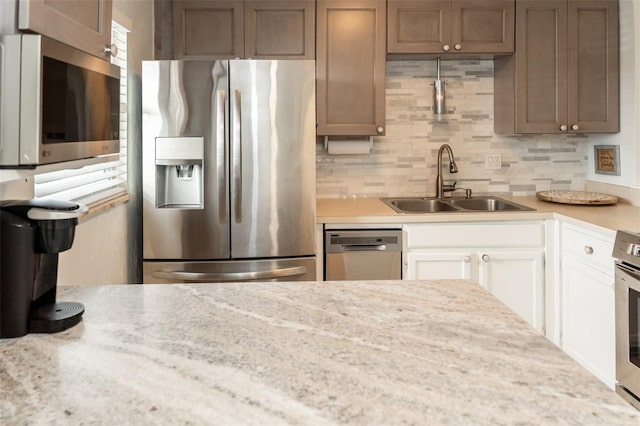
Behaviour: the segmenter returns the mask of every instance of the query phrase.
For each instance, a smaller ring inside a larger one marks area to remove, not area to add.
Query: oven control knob
[[[630,243],[628,247],[627,252],[628,254],[633,256],[640,257],[640,244]]]

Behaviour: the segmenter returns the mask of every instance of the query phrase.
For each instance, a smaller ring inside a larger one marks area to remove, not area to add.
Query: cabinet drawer
[[[407,235],[407,248],[449,247],[544,247],[545,229],[543,222],[483,222],[463,223],[442,223],[411,225],[406,225]]]
[[[614,276],[614,261],[612,257],[612,253],[614,241],[606,236],[575,227],[568,224],[563,224],[562,231],[562,255],[571,257],[588,264],[604,273]]]

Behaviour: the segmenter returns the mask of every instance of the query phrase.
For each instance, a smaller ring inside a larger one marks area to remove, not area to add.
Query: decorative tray
[[[591,205],[608,205],[617,203],[618,199],[617,197],[601,193],[577,191],[571,191],[552,190],[548,191],[540,191],[535,194],[537,198],[545,201],[568,204]]]

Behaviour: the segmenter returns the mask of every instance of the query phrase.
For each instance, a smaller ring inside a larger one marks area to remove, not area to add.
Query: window
[[[101,202],[126,193],[127,189],[127,40],[127,29],[116,22],[112,22],[112,42],[118,48],[118,53],[111,61],[121,69],[120,90],[120,155],[105,156],[89,162],[90,164],[77,168],[48,171],[51,167],[42,167],[45,171],[34,176],[34,192],[35,198],[52,198],[76,201],[88,205]]]

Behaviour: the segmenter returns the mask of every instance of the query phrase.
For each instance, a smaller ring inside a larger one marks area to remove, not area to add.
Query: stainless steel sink
[[[449,212],[470,212],[523,211],[533,211],[534,209],[497,197],[489,196],[480,196],[482,197],[462,198],[422,198],[418,197],[398,198],[382,198],[383,202],[399,213],[426,213]]]
[[[533,209],[495,197],[480,197],[468,199],[463,198],[457,199],[453,199],[449,201],[451,204],[467,210],[480,211],[509,211],[532,210]]]
[[[438,199],[424,198],[406,198],[402,199],[392,199],[388,202],[384,200],[385,202],[397,211],[402,212],[408,212],[417,213],[430,212],[457,211],[457,208]]]

